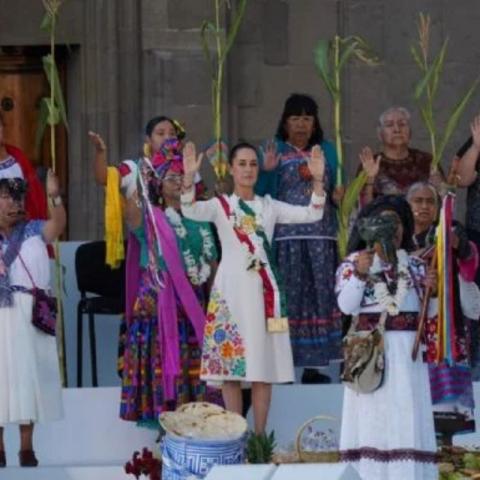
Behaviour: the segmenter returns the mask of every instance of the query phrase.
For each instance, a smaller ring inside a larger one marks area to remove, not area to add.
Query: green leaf
[[[65,103],[62,90],[61,89],[59,77],[57,68],[55,63],[51,54],[49,54],[43,57],[43,66],[49,82],[52,87],[53,83],[53,93],[55,106],[58,110],[59,114],[59,121],[61,121],[68,131],[68,123],[67,119]]]
[[[340,57],[339,62],[338,69],[341,70],[346,62],[347,62],[358,46],[358,41],[354,40],[345,48]]]
[[[318,43],[314,50],[314,58],[315,64],[326,87],[329,93],[333,96],[336,91],[333,80],[330,74],[330,67],[329,63],[330,55],[330,44],[327,40],[321,39]]]
[[[421,115],[427,129],[430,134],[431,134],[435,133],[435,129],[432,112],[428,105],[424,105],[420,107],[420,109]]]
[[[210,34],[216,34],[216,30],[214,26],[211,22],[204,21],[201,27],[200,33],[203,52],[206,59],[213,73],[214,69],[215,71],[215,66],[211,55],[209,43],[209,39],[208,38]]]
[[[438,87],[439,80],[441,76],[443,69],[446,52],[447,47],[448,43],[448,39],[446,39],[440,51],[435,60],[435,73],[433,76],[431,88],[431,96],[432,100],[435,97]]]
[[[52,102],[50,98],[46,98],[44,99],[47,104],[48,112],[48,119],[47,121],[48,125],[52,126],[52,127],[59,124],[60,122],[60,113],[58,107],[56,106],[54,101],[53,100]]]
[[[223,59],[220,60],[223,62],[232,47],[239,30],[241,23],[243,19],[247,3],[247,0],[241,0],[240,4],[235,13],[233,21],[231,28],[228,33],[226,42],[226,46],[223,53]]]
[[[425,66],[422,61],[419,53],[415,45],[411,45],[410,50],[413,58],[420,70],[423,72],[425,71]]]
[[[437,150],[437,165],[439,161],[440,161],[447,144],[455,130],[457,126],[461,116],[464,110],[474,93],[478,86],[480,81],[480,77],[478,77],[473,83],[462,99],[460,100],[454,108],[449,118],[445,129],[443,133],[441,142]]]
[[[343,224],[347,225],[349,217],[357,203],[359,199],[360,194],[367,180],[367,174],[362,170],[351,183],[347,187],[342,201],[340,207],[340,212]]]
[[[337,242],[340,259],[343,259],[346,254],[346,250],[348,241],[348,224],[350,216],[357,204],[362,190],[366,183],[367,179],[366,173],[362,170],[352,182],[348,185],[338,211],[338,227]]]
[[[40,29],[49,33],[51,33],[53,28],[53,17],[48,11],[44,14],[40,27]]]

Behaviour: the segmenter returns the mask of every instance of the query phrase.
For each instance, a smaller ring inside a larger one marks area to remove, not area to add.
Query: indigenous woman
[[[451,274],[451,282],[454,288],[455,330],[458,357],[453,365],[447,365],[445,361],[437,365],[433,364],[429,366],[432,399],[434,406],[434,415],[439,433],[446,431],[450,434],[457,433],[469,433],[475,431],[473,390],[470,364],[472,339],[470,333],[471,319],[476,320],[480,317],[480,301],[478,288],[473,283],[478,265],[478,254],[474,243],[468,241],[467,234],[461,225],[456,223],[452,235],[453,253],[455,260]],[[419,256],[429,262],[435,252],[435,233],[440,207],[440,199],[433,185],[427,182],[419,182],[412,185],[407,193],[407,199],[412,209],[415,222],[415,233],[413,239]]]
[[[382,150],[374,155],[370,147],[365,147],[360,154],[360,160],[367,172],[367,182],[361,194],[361,200],[363,204],[367,204],[373,199],[381,195],[405,195],[409,187],[414,183],[420,181],[431,181],[439,190],[443,180],[441,169],[432,170],[432,154],[411,147],[410,143],[412,135],[410,120],[411,115],[405,107],[393,107],[389,108],[380,115],[377,130],[378,137],[382,145]],[[371,168],[367,171],[364,164],[370,164]]]
[[[357,331],[370,331],[378,324],[381,313],[386,312],[384,340],[385,352],[385,373],[382,385],[371,393],[358,393],[349,388],[345,388],[340,442],[342,460],[353,464],[363,479],[402,480],[422,480],[437,479],[436,448],[427,364],[420,357],[413,361],[411,356],[416,334],[418,313],[420,309],[420,291],[425,285],[436,288],[435,272],[427,272],[424,262],[407,254],[412,247],[413,217],[407,201],[398,196],[385,196],[369,204],[359,215],[359,219],[387,214],[397,225],[393,241],[397,259],[396,265],[387,261],[383,249],[375,247],[375,251],[365,250],[365,244],[358,235],[358,224],[354,227],[349,245],[350,254],[338,269],[336,287],[339,307],[344,314],[357,316],[354,324]]]
[[[6,467],[6,458],[3,440],[3,426],[7,424],[18,424],[20,431],[20,441],[19,462],[21,466],[33,467],[38,464],[33,447],[33,437],[34,423],[58,420],[63,416],[60,375],[55,337],[43,332],[32,323],[32,313],[34,297],[32,291],[38,289],[49,290],[50,280],[50,266],[46,245],[60,235],[66,225],[66,215],[59,193],[58,181],[50,170],[47,177],[47,194],[52,198],[51,217],[48,221],[39,220],[23,221],[26,184],[22,178],[0,179],[0,388],[0,467]]]
[[[119,188],[126,199],[126,218],[130,231],[126,269],[127,284],[126,327],[123,337],[124,345],[122,379],[121,418],[156,427],[158,414],[167,409],[174,409],[178,404],[205,399],[206,387],[199,379],[200,355],[198,343],[203,338],[205,285],[210,275],[210,264],[217,258],[214,241],[209,224],[193,222],[182,217],[180,211],[180,193],[183,170],[177,129],[173,121],[165,117],[156,117],[146,125],[147,144],[153,153],[152,158],[146,156],[137,160],[126,160],[117,168],[107,172],[104,141],[95,133],[90,134],[96,149],[96,177],[100,184],[113,172],[113,185],[110,177],[107,183],[107,197],[114,197]]]
[[[28,219],[47,219],[47,204],[45,192],[29,160],[19,148],[9,145],[4,142],[4,134],[5,124],[2,116],[0,113],[0,178],[22,178],[28,183],[28,190],[25,197],[25,212]]]
[[[319,147],[315,145],[307,165],[312,177],[312,191],[309,206],[293,206],[274,200],[269,196],[261,197],[255,195],[254,190],[259,168],[256,149],[249,144],[241,142],[232,149],[229,156],[230,170],[234,184],[234,193],[230,196],[223,196],[206,201],[196,201],[192,181],[201,164],[201,155],[197,160],[193,144],[187,144],[184,153],[184,168],[185,172],[182,199],[182,211],[186,217],[199,221],[215,222],[222,247],[222,257],[214,282],[209,303],[202,354],[201,378],[210,382],[222,382],[223,396],[227,409],[242,414],[241,382],[252,382],[252,401],[256,433],[264,433],[271,397],[271,384],[290,382],[294,379],[292,356],[282,286],[273,261],[270,243],[276,222],[284,224],[318,222],[322,218],[325,201],[324,184],[324,157]]]
[[[307,166],[308,159],[314,146],[320,146],[326,158],[324,186],[327,197],[322,222],[286,224],[280,221],[274,231],[274,249],[280,275],[283,279],[287,298],[287,305],[294,362],[297,367],[326,366],[330,360],[339,359],[340,351],[341,328],[338,318],[334,321],[335,300],[332,280],[337,266],[337,232],[336,213],[332,195],[336,184],[337,159],[335,150],[331,143],[325,140],[318,116],[318,107],[315,101],[307,95],[293,94],[287,99],[278,127],[275,140],[267,146],[260,160],[260,173],[256,191],[259,195],[269,194],[274,198],[293,205],[309,205],[313,184],[311,174]]]

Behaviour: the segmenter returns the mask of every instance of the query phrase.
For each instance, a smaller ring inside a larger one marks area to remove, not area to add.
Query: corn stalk
[[[414,98],[419,107],[422,119],[429,134],[432,157],[432,171],[437,169],[449,140],[456,128],[462,114],[478,85],[480,77],[475,80],[467,91],[454,107],[449,115],[444,131],[440,132],[436,124],[434,110],[436,97],[444,66],[448,43],[448,39],[446,39],[437,55],[430,61],[430,16],[420,13],[417,27],[419,40],[417,45],[412,45],[410,49],[414,60],[422,75],[415,87]]]
[[[358,36],[352,36],[341,38],[336,34],[332,41],[321,39],[314,51],[315,64],[322,80],[332,100],[333,106],[333,118],[335,141],[338,162],[337,166],[336,179],[337,186],[342,186],[344,182],[343,176],[344,172],[344,155],[341,111],[342,105],[341,74],[348,61],[353,57],[368,65],[375,66],[379,64],[379,59],[365,40]],[[361,191],[366,182],[366,175],[360,174],[347,188],[338,210],[338,222],[339,228],[337,237],[339,254],[342,259],[346,252],[348,233],[348,221],[351,213],[356,204]]]
[[[204,54],[211,72],[212,111],[213,119],[214,152],[210,160],[218,180],[223,180],[227,173],[227,161],[225,149],[222,143],[222,93],[224,81],[224,70],[226,59],[233,45],[241,24],[247,4],[247,0],[240,0],[237,8],[233,16],[232,26],[226,35],[222,28],[221,23],[222,4],[225,3],[227,8],[231,8],[230,0],[214,0],[215,10],[215,23],[204,21],[201,28],[201,38]],[[210,40],[213,40],[215,51],[211,51]]]
[[[37,149],[41,146],[47,124],[50,128],[50,141],[51,167],[54,172],[56,171],[56,151],[55,138],[56,130],[55,126],[62,122],[68,130],[65,104],[55,60],[55,36],[59,10],[64,0],[42,0],[45,10],[45,14],[40,28],[50,34],[50,53],[43,58],[43,65],[50,87],[50,96],[42,98],[41,102],[39,122],[36,138]],[[68,384],[65,349],[65,334],[62,295],[63,288],[63,268],[60,262],[60,252],[58,239],[54,241],[55,263],[55,286],[57,302],[57,323],[56,327],[58,352],[62,384],[65,388]],[[53,206],[49,198],[49,209]]]

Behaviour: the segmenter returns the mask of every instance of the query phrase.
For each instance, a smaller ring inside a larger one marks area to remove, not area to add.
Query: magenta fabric
[[[164,287],[160,289],[157,299],[157,308],[159,339],[162,355],[162,376],[165,398],[167,400],[174,399],[175,393],[175,378],[181,372],[178,329],[177,301],[181,304],[194,329],[197,341],[201,346],[203,341],[203,330],[205,322],[205,314],[187,277],[179,250],[175,233],[162,210],[157,207],[153,207],[153,219],[160,243],[161,252],[166,265],[166,271],[160,273]],[[126,317],[128,325],[132,317],[133,310],[140,279],[140,244],[133,234],[130,233],[126,264]]]

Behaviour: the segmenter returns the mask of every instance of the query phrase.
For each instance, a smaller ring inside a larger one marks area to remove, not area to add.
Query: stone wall
[[[376,123],[380,112],[392,104],[404,105],[413,112],[414,145],[428,150],[428,139],[412,99],[412,92],[418,73],[408,49],[416,37],[415,23],[419,10],[432,15],[432,47],[437,50],[448,34],[449,48],[443,81],[439,94],[438,117],[441,123],[460,95],[479,74],[480,7],[477,0],[409,0],[398,2],[387,0],[249,0],[245,18],[228,62],[224,104],[224,135],[231,143],[243,138],[256,143],[273,136],[286,97],[292,92],[311,93],[320,104],[320,115],[327,137],[331,137],[331,103],[313,65],[313,49],[319,38],[327,38],[338,32],[342,35],[358,34],[367,38],[384,62],[374,69],[356,63],[349,66],[344,75],[345,103],[343,108],[347,166],[350,173],[356,168],[358,151],[365,143],[377,148]],[[199,41],[200,26],[204,19],[213,19],[212,0],[67,0],[61,15],[58,42],[71,45],[68,85],[68,104],[70,121],[69,150],[70,239],[100,238],[103,234],[103,201],[101,189],[94,185],[91,166],[93,152],[87,141],[87,132],[91,129],[101,132],[108,142],[110,162],[138,154],[143,140],[142,127],[151,116],[164,112],[186,123],[189,137],[203,147],[211,138],[210,76]],[[41,2],[30,0],[0,0],[0,11],[10,13],[0,17],[0,45],[26,45],[47,44],[47,38],[38,28],[42,14]],[[480,108],[477,94],[463,118],[445,157],[446,163],[467,134],[469,118]],[[203,174],[211,182],[211,172],[205,164]],[[227,26],[230,20],[227,13],[223,19]]]

